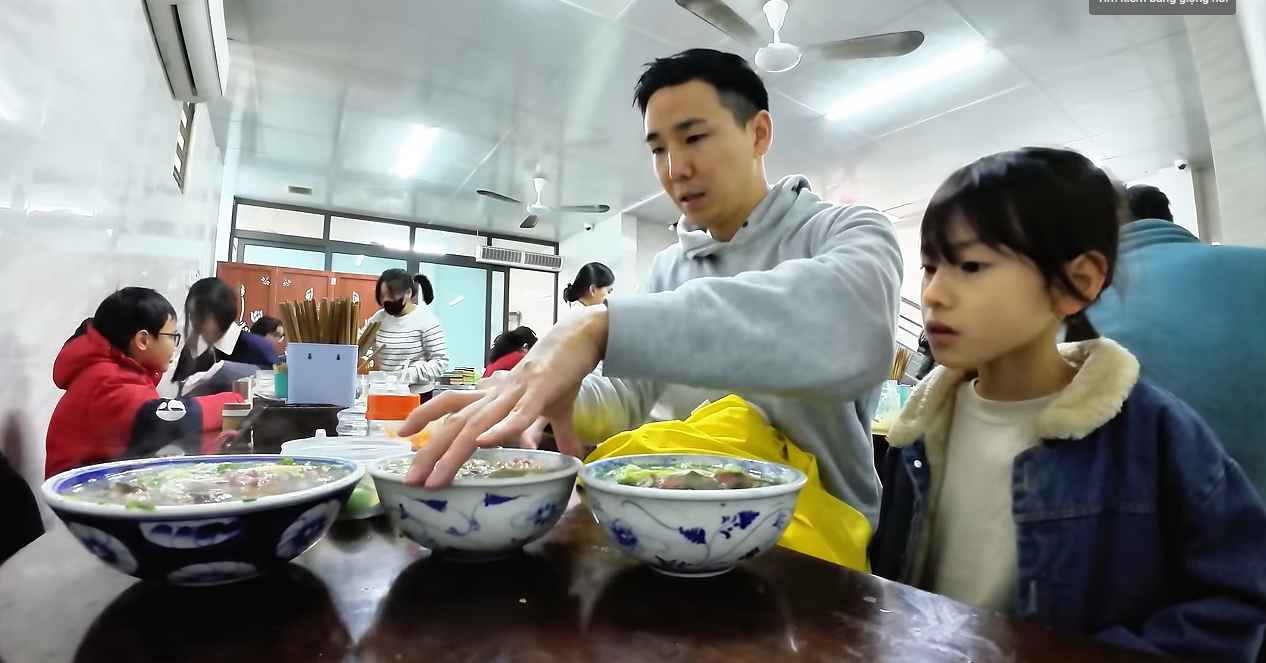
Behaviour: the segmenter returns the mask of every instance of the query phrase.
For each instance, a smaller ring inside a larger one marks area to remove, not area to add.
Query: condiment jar
[[[227,403],[222,406],[222,432],[236,431],[250,412],[252,408],[252,403]]]
[[[393,436],[408,417],[420,404],[420,397],[416,394],[390,394],[370,393],[368,397],[365,418],[368,423],[368,436]]]

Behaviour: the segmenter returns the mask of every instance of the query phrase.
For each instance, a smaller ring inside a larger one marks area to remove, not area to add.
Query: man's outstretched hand
[[[550,421],[560,452],[578,456],[581,450],[572,425],[572,407],[583,378],[593,371],[605,354],[608,324],[606,306],[594,306],[557,323],[512,371],[481,382],[481,389],[472,392],[449,391],[422,405],[413,412],[397,433],[405,438],[418,433],[431,422],[448,415],[441,426],[437,427],[417,454],[404,482],[436,489],[446,486],[477,448],[499,445],[528,432],[527,446],[535,443],[545,420]]]

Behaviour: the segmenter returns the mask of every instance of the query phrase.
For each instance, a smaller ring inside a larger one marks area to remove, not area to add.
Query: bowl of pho
[[[331,458],[263,454],[167,457],[118,461],[69,470],[47,480],[40,489],[45,501],[82,545],[113,568],[129,575],[181,585],[216,585],[246,579],[286,563],[309,548],[324,535],[366,471],[356,462]]]
[[[707,577],[722,574],[774,547],[790,523],[800,491],[808,480],[802,472],[779,464],[731,457],[695,454],[656,454],[608,458],[585,465],[580,476],[590,508],[603,531],[621,550],[662,573],[681,577]]]
[[[413,453],[379,461],[369,466],[383,506],[398,529],[409,538],[442,557],[476,561],[506,558],[547,533],[558,521],[565,509],[582,463],[577,458],[547,451],[500,448],[479,449],[463,466],[450,486],[434,491],[404,484],[403,479],[412,463]]]

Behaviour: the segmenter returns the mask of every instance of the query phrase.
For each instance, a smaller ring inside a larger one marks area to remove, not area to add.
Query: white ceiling
[[[489,188],[526,200],[537,167],[549,176],[546,204],[605,204],[647,218],[671,222],[677,212],[659,192],[630,93],[644,62],[688,47],[711,46],[752,57],[752,53],[667,0],[227,0],[231,44],[230,95],[211,106],[217,141],[226,149],[227,177],[235,195],[555,239],[572,235],[598,215],[552,215],[531,232],[517,229],[524,210],[475,195],[475,188]],[[916,216],[936,185],[954,168],[994,151],[1031,144],[1069,145],[1097,158],[1120,179],[1132,180],[1184,157],[1197,164],[1209,161],[1207,126],[1182,17],[1090,16],[1083,0],[792,0],[783,40],[804,44],[914,28],[928,34],[923,48],[903,58],[838,63],[804,62],[789,73],[767,75],[776,140],[766,163],[770,178],[804,172],[827,199],[867,203],[899,217]],[[978,63],[872,109],[841,119],[826,119],[826,109],[876,84],[937,61],[962,45],[982,42],[991,49]],[[401,180],[394,172],[403,139],[415,123],[439,128],[438,137],[415,177]],[[764,25],[759,0],[726,0],[756,26]],[[310,186],[313,196],[289,195],[286,185]]]

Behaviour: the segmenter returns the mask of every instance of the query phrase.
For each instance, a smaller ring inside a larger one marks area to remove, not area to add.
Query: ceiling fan
[[[769,0],[762,6],[774,38],[771,43],[765,43],[761,33],[721,0],[676,0],[677,4],[740,43],[759,47],[755,55],[755,62],[761,70],[771,73],[785,72],[795,67],[805,54],[813,58],[836,60],[847,60],[901,56],[913,52],[925,41],[925,35],[918,30],[874,35],[813,45],[802,48],[781,41],[780,34],[789,5],[786,0]]]
[[[609,205],[602,204],[596,205],[561,206],[553,208],[541,203],[541,197],[546,181],[544,177],[538,176],[533,178],[533,183],[536,193],[536,202],[526,205],[527,217],[520,223],[520,228],[529,229],[534,228],[541,217],[554,212],[577,213],[605,213],[611,210]],[[522,201],[503,194],[479,188],[475,193],[499,201],[519,205],[525,205]]]

